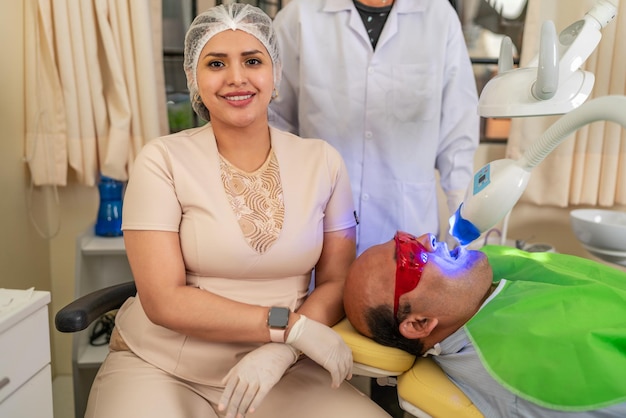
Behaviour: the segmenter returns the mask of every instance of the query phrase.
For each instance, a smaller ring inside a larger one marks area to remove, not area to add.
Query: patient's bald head
[[[385,301],[391,301],[394,294],[395,268],[395,249],[394,240],[371,247],[367,250],[353,262],[346,280],[344,296],[344,308],[350,321],[357,331],[371,338],[373,337],[367,322],[365,313],[372,308],[381,306],[385,307]],[[392,311],[391,305],[387,304],[386,308]]]
[[[479,251],[468,251],[462,248],[449,251],[446,244],[438,242],[432,233],[418,237],[398,231],[392,240],[369,248],[356,259],[351,267],[346,280],[344,295],[344,306],[347,317],[356,330],[384,345],[396,347],[417,355],[421,354],[461,327],[476,313],[489,292],[492,280],[492,271],[485,254]]]

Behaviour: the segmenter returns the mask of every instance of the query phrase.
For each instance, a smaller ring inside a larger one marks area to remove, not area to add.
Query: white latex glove
[[[351,379],[352,359],[352,353],[350,348],[346,345],[341,336],[331,329],[330,327],[301,315],[297,322],[294,324],[289,332],[286,343],[301,351],[310,358],[323,367],[331,374],[332,384],[332,388],[338,388],[345,378]]]
[[[272,387],[279,381],[286,371],[298,359],[298,353],[294,348],[286,344],[278,343],[267,343],[250,352],[245,356],[231,369],[222,382],[225,388],[218,404],[218,410],[223,411],[227,409],[226,418],[244,417],[247,412],[252,413],[260,404]]]
[[[449,216],[454,215],[457,210],[462,202],[465,196],[466,190],[450,190],[445,192],[446,196],[446,201],[448,209]],[[449,227],[446,227],[445,241],[449,249],[451,250],[459,245],[459,242],[451,234],[450,236]]]

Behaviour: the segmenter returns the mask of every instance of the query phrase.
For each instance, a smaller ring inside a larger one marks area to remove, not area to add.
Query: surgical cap
[[[183,64],[187,79],[187,84],[190,95],[192,107],[197,114],[205,120],[209,120],[209,111],[199,98],[196,75],[199,56],[206,43],[215,35],[226,30],[241,30],[257,38],[264,46],[272,59],[274,83],[276,89],[280,81],[281,71],[281,64],[276,36],[271,19],[267,14],[257,7],[248,4],[236,3],[225,5],[220,5],[209,9],[196,17],[191,24],[185,37],[184,62]]]

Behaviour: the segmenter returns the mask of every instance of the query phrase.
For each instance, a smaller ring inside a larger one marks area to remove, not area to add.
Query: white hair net
[[[196,77],[199,55],[206,43],[215,35],[226,30],[241,30],[257,38],[264,46],[268,52],[272,61],[275,88],[277,88],[281,77],[281,64],[276,35],[272,25],[272,19],[259,8],[248,4],[236,3],[225,5],[219,5],[211,8],[196,17],[191,24],[185,36],[184,63],[183,64],[187,79],[187,83],[193,108],[196,113],[205,120],[209,120],[209,114],[208,110],[201,100],[199,95]]]

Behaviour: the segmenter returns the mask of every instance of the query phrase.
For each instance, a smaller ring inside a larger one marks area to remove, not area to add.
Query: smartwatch
[[[270,335],[270,340],[273,342],[278,342],[285,343],[285,333],[288,323],[290,311],[288,307],[270,307],[268,315],[267,324],[269,329]]]

